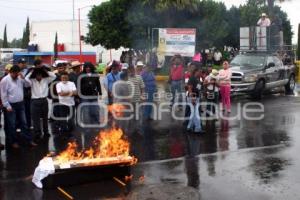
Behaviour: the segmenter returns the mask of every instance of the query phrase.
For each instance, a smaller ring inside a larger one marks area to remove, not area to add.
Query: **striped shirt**
[[[140,102],[142,94],[142,90],[143,91],[145,87],[142,77],[139,75],[135,75],[133,76],[129,76],[128,80],[130,85],[132,98],[131,102]]]

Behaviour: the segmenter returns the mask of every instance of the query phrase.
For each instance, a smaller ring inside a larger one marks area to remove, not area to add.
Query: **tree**
[[[111,0],[113,1],[104,2],[98,6],[93,7],[93,9],[89,12],[88,16],[90,21],[89,27],[89,31],[87,35],[86,41],[93,45],[101,44],[103,46],[108,49],[116,49],[122,46],[127,47],[131,47],[131,43],[128,34],[131,31],[128,22],[125,20],[126,16],[126,10],[129,9],[132,1],[130,0]]]
[[[3,41],[2,46],[4,48],[8,48],[9,47],[7,39],[7,26],[5,25],[3,37]]]
[[[54,60],[57,60],[58,56],[58,48],[57,50],[58,44],[58,40],[57,31],[55,35],[54,50]]]
[[[300,59],[300,22],[298,25],[298,37],[297,50],[297,57],[299,61]]]
[[[21,48],[22,44],[22,39],[20,39],[14,38],[9,44],[10,47],[13,48]]]
[[[204,0],[200,1],[188,0],[183,1],[175,0],[171,1],[145,0],[111,0],[94,7],[90,12],[88,16],[90,21],[88,34],[85,41],[93,45],[102,44],[106,49],[123,47],[143,50],[151,48],[151,36],[153,28],[194,28],[197,30],[196,41],[196,51],[206,48],[216,47],[221,48],[225,45],[239,47],[239,26],[251,26],[255,25],[260,16],[260,13],[265,12],[268,8],[263,0],[249,0],[247,4],[238,8],[236,7],[227,10],[224,4],[213,0]],[[288,42],[291,37],[291,29],[289,21],[286,14],[279,9],[276,5],[274,9],[280,14],[283,24],[286,40]],[[256,3],[260,1],[260,5]]]
[[[195,0],[143,0],[143,3],[146,4],[150,4],[154,6],[154,7],[157,11],[161,11],[166,10],[171,8],[174,9],[183,10],[181,9],[196,10],[197,6],[197,1]]]
[[[22,46],[22,48],[27,49],[30,39],[30,28],[29,21],[29,17],[27,17],[26,25],[24,30],[23,31]]]
[[[240,12],[239,8],[233,6],[229,9],[225,18],[226,22],[228,23],[229,31],[228,35],[224,39],[223,43],[227,46],[231,46],[235,48],[238,48],[239,46],[239,37],[240,19]]]

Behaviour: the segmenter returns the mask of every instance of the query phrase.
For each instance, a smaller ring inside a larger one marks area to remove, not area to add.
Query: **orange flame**
[[[139,183],[144,183],[145,180],[145,176],[143,175],[139,177]]]
[[[121,104],[113,104],[108,106],[108,110],[112,115],[117,117],[121,117],[123,116],[123,112],[125,108],[125,106]]]
[[[70,142],[65,150],[58,155],[54,159],[55,164],[59,165],[64,164],[72,164],[77,163],[84,164],[88,163],[97,164],[120,163],[125,162],[133,165],[137,163],[137,159],[129,155],[130,145],[128,141],[123,138],[123,131],[119,128],[112,128],[100,132],[95,138],[91,147],[82,151],[78,151],[78,145],[74,142]],[[118,104],[114,104],[108,107],[109,112],[116,116],[122,116],[123,111],[125,108],[125,106]]]
[[[94,145],[87,149],[82,151],[78,151],[78,145],[74,142],[68,143],[67,149],[62,152],[54,158],[55,163],[59,165],[61,164],[79,161],[86,161],[86,162],[97,159],[97,163],[102,161],[113,162],[108,159],[111,158],[118,158],[114,160],[117,162],[126,160],[131,165],[137,164],[137,159],[129,155],[130,145],[128,141],[123,138],[123,131],[118,128],[112,128],[107,130],[100,132],[95,139],[93,143]]]
[[[133,179],[133,175],[129,175],[131,176],[125,176],[124,180],[126,181],[124,182],[128,182],[132,180]]]

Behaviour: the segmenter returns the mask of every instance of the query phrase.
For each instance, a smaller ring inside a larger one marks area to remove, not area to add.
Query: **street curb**
[[[169,78],[169,76],[158,75],[154,78],[156,78],[156,81],[167,81]]]
[[[294,63],[296,64],[296,68],[297,68],[296,70],[297,74],[296,72],[297,81],[296,79],[297,83],[300,83],[300,60],[298,60]]]

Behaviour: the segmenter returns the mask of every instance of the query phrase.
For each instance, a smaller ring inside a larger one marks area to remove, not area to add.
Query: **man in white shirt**
[[[69,76],[67,72],[63,72],[60,77],[61,81],[56,85],[56,90],[58,94],[59,104],[58,111],[61,123],[60,124],[60,130],[69,132],[73,129],[74,125],[74,110],[75,102],[74,97],[77,93],[76,87],[74,83],[74,82],[69,81]]]
[[[218,49],[214,54],[214,64],[216,65],[220,65],[221,64],[222,54]]]
[[[49,71],[47,68],[40,65],[35,65],[35,66],[26,77],[25,80],[30,84],[31,88],[31,109],[33,125],[35,135],[39,140],[42,134],[41,129],[41,125],[40,121],[42,118],[43,124],[43,132],[45,137],[49,137],[50,136],[48,126],[48,103],[47,99],[49,87],[48,85],[53,81],[56,77],[54,73]]]
[[[31,126],[31,115],[30,111],[31,97],[31,90],[29,85],[25,85],[24,90],[24,99],[25,113],[27,124],[30,129]],[[21,73],[24,77],[28,74],[29,70],[28,65],[27,67],[27,62],[25,58],[20,58],[17,62],[17,64],[19,67],[21,71]]]
[[[270,20],[267,16],[266,13],[262,13],[261,18],[258,20],[257,25],[261,27],[269,27],[271,25],[271,21]]]
[[[29,132],[27,124],[25,115],[24,100],[24,95],[23,91],[25,83],[23,75],[20,72],[20,68],[15,64],[10,70],[9,74],[2,79],[0,84],[1,96],[2,104],[3,102],[5,121],[5,130],[6,134],[7,147],[11,147],[16,149],[20,147],[19,146],[17,137],[16,132],[16,122],[17,118],[23,135],[31,146],[37,146],[32,140],[32,138]]]

